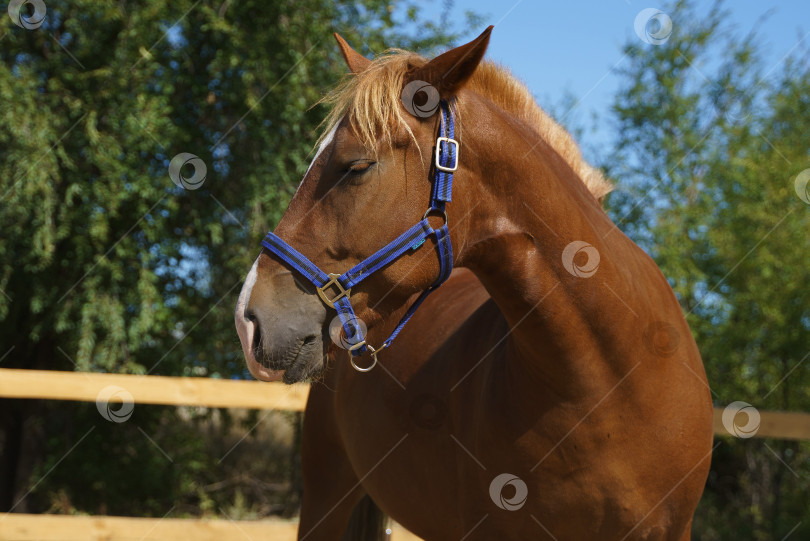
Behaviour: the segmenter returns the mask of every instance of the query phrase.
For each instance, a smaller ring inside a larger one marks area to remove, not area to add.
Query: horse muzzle
[[[248,369],[255,378],[264,381],[283,381],[288,384],[308,379],[318,374],[324,366],[325,349],[323,332],[326,309],[315,296],[297,287],[291,273],[286,271],[258,280],[260,256],[249,273],[239,297],[234,315],[235,323]]]

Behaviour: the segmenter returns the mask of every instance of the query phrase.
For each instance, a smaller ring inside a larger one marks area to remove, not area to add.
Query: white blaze
[[[297,193],[307,176],[313,166],[325,149],[330,145],[333,140],[338,127],[342,121],[335,122],[335,124],[327,135],[323,140],[320,145],[316,154],[310,164],[301,182],[296,190],[295,195]]]

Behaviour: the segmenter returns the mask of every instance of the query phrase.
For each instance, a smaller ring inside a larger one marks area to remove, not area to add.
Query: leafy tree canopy
[[[690,1],[679,1],[664,9],[674,22],[671,36],[658,46],[635,40],[624,47],[630,61],[622,73],[623,85],[615,100],[612,113],[619,142],[605,168],[618,181],[619,191],[610,197],[613,220],[652,254],[678,295],[703,356],[717,406],[743,400],[761,410],[810,410],[810,341],[810,291],[806,286],[810,215],[806,186],[797,193],[796,176],[810,167],[810,64],[801,45],[774,66],[761,58],[762,46],[755,31],[743,36],[727,25],[728,15],[720,1],[707,11]],[[793,476],[810,465],[809,445],[783,441],[723,439],[714,456],[713,469],[696,524],[701,539],[782,539],[801,521],[803,525],[791,535],[800,538],[810,535],[808,510],[802,501],[809,488],[807,477]]]

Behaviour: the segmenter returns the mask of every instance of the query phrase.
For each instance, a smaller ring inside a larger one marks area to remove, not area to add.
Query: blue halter
[[[439,135],[436,144],[434,164],[435,173],[430,202],[430,206],[420,221],[387,245],[343,274],[326,273],[271,231],[262,242],[264,246],[313,283],[321,300],[328,306],[335,308],[341,321],[352,356],[357,357],[369,350],[373,360],[372,364],[366,367],[360,367],[351,359],[352,366],[358,371],[367,372],[377,364],[377,354],[390,345],[428,295],[440,286],[449,277],[453,267],[453,252],[447,222],[446,203],[451,201],[453,174],[458,167],[459,145],[454,138],[454,120],[450,105],[443,99],[440,104],[441,118]],[[349,299],[351,288],[407,252],[417,250],[430,235],[435,235],[439,254],[440,271],[437,279],[428,289],[424,290],[403,316],[390,336],[376,349],[366,342]],[[440,228],[432,229],[427,218],[432,214],[442,216],[445,222]],[[334,295],[329,294],[334,287]]]

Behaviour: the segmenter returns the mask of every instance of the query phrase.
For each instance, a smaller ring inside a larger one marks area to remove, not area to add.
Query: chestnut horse
[[[691,523],[709,468],[712,445],[712,404],[701,358],[671,287],[652,260],[614,225],[599,204],[611,186],[584,161],[570,136],[537,106],[528,90],[503,68],[483,60],[492,26],[476,39],[430,60],[398,49],[369,61],[336,36],[351,75],[325,99],[334,105],[317,153],[286,212],[247,276],[236,310],[236,324],[249,369],[258,380],[311,381],[303,438],[304,485],[299,540],[378,539],[384,513],[424,539],[689,540]],[[439,289],[434,288],[444,264],[436,233],[408,247],[352,288],[312,276],[346,272],[424,217],[432,227],[448,226],[454,272]],[[452,196],[437,204],[433,192],[437,145],[455,167]],[[420,293],[435,289],[388,348],[379,348]],[[357,323],[365,353],[344,341]],[[436,141],[454,121],[456,147]],[[331,303],[339,297],[352,307],[337,320]]]

